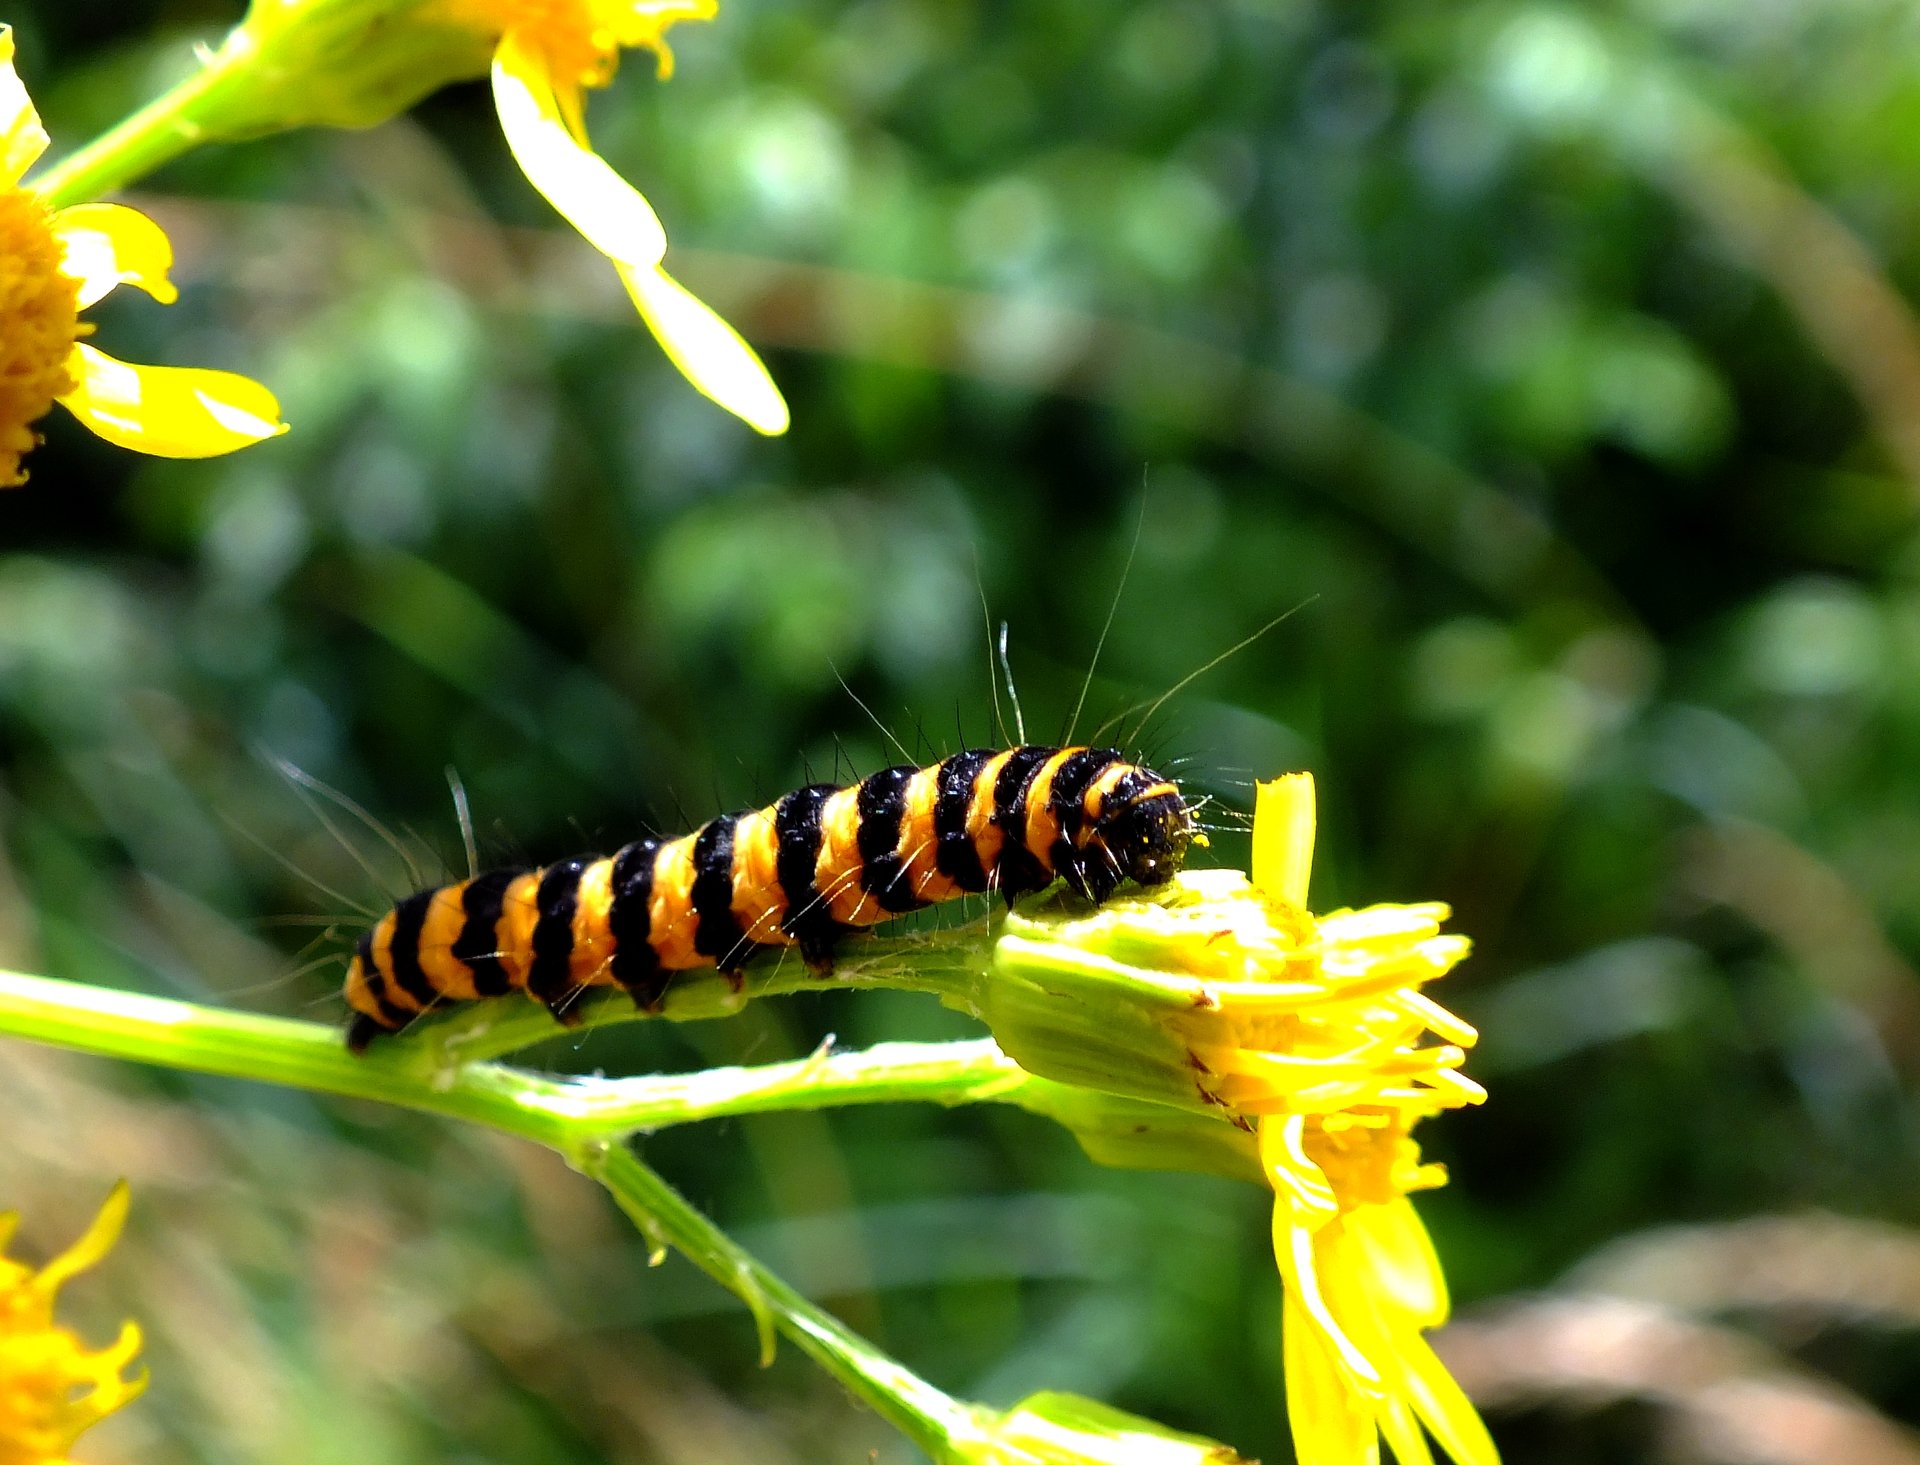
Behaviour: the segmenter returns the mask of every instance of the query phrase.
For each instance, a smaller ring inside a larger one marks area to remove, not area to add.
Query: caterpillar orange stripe
[[[962,752],[927,767],[890,767],[849,786],[814,784],[795,790],[766,808],[725,815],[676,840],[640,839],[606,858],[574,858],[542,868],[498,870],[410,896],[359,939],[345,982],[345,998],[356,1014],[346,1036],[355,1052],[435,1006],[523,990],[569,1024],[584,988],[618,984],[646,1009],[659,1006],[673,972],[712,965],[731,975],[762,946],[796,946],[814,969],[826,971],[841,935],[930,904],[995,888],[1010,902],[1059,878],[1093,902],[1104,901],[1123,880],[1156,885],[1179,871],[1196,830],[1193,814],[1174,783],[1111,748],[1020,746]]]

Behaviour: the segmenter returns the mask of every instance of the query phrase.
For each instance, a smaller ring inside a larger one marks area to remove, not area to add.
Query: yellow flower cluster
[[[177,297],[168,277],[173,257],[166,235],[150,218],[126,206],[92,203],[53,211],[24,179],[49,144],[48,136],[14,67],[12,28],[0,25],[0,488],[25,482],[21,460],[38,441],[32,427],[58,401],[100,437],[140,452],[170,457],[199,457],[225,453],[284,431],[277,403],[267,389],[244,377],[218,371],[133,365],[113,358],[80,339],[91,330],[78,315],[121,284],[130,284],[166,304]]]
[[[1404,1465],[1427,1465],[1429,1433],[1461,1465],[1493,1465],[1497,1455],[1480,1418],[1422,1336],[1447,1318],[1445,1277],[1408,1194],[1445,1183],[1443,1167],[1423,1163],[1410,1131],[1421,1119],[1486,1097],[1459,1069],[1475,1031],[1421,991],[1467,955],[1466,939],[1440,931],[1448,912],[1441,904],[1387,905],[1315,916],[1306,905],[1315,827],[1313,780],[1300,774],[1260,786],[1251,879],[1233,870],[1189,871],[1163,890],[1114,901],[1091,916],[1061,921],[1044,912],[1011,916],[976,1004],[1007,1052],[1032,1072],[1141,1100],[1203,1108],[1256,1133],[1260,1166],[1274,1192],[1273,1247],[1284,1287],[1283,1336],[1290,1423],[1301,1465],[1373,1465],[1383,1436]]]
[[[586,128],[586,93],[612,81],[624,50],[651,50],[664,78],[673,70],[665,33],[676,22],[711,19],[718,0],[395,0],[383,8],[309,0],[258,0],[203,79],[205,119],[184,112],[174,130],[173,151],[188,139],[263,131],[309,118],[297,97],[343,89],[356,99],[343,116],[367,122],[409,103],[437,81],[479,67],[473,50],[489,56],[496,111],[510,151],[529,181],[614,268],[641,316],[683,375],[704,394],[766,435],[787,431],[789,409],[759,357],[728,323],[666,271],[667,233],[647,199],[594,152]],[[191,458],[224,453],[285,431],[274,396],[257,383],[232,373],[131,365],[88,345],[80,313],[122,283],[171,304],[171,244],[155,222],[127,206],[87,202],[56,210],[25,176],[48,146],[48,137],[14,67],[12,30],[0,25],[0,488],[25,482],[21,461],[39,440],[33,427],[58,401],[100,436],[136,452]],[[372,96],[352,91],[356,75]]]
[[[672,56],[663,34],[675,21],[711,19],[717,0],[440,0],[438,15],[496,38],[491,82],[498,116],[509,148],[528,180],[587,241],[608,258],[648,327],[683,374],[699,390],[764,434],[783,434],[789,425],[788,408],[759,358],[727,322],[669,275],[663,265],[668,240],[648,200],[592,151],[585,125],[585,90],[611,81],[622,49],[645,48],[657,54],[662,78],[672,75]]]
[[[72,1246],[37,1271],[4,1256],[19,1218],[13,1213],[0,1214],[0,1465],[62,1465],[79,1435],[138,1395],[146,1384],[144,1372],[129,1378],[124,1373],[141,1345],[138,1326],[127,1321],[115,1342],[103,1349],[87,1350],[72,1332],[54,1322],[56,1295],[63,1282],[96,1264],[114,1244],[124,1223],[129,1201],[126,1186],[116,1186],[87,1230]]]
[[[558,86],[570,89],[605,86],[613,79],[623,49],[649,49],[657,55],[662,79],[672,75],[673,58],[664,36],[674,22],[712,19],[717,13],[717,0],[431,0],[426,17],[469,28],[499,39],[515,33],[541,53]]]
[[[718,0],[391,0],[372,7],[320,0],[254,0],[249,16],[220,54],[237,69],[275,77],[242,110],[236,130],[317,120],[369,122],[401,109],[441,80],[489,69],[496,110],[510,152],[529,181],[582,237],[611,262],[644,321],[683,375],[700,391],[765,435],[783,434],[789,424],[788,407],[757,354],[726,321],[666,272],[667,233],[649,201],[594,151],[586,126],[586,94],[613,81],[624,50],[652,51],[663,79],[672,75],[673,59],[665,34],[675,23],[712,19]],[[344,92],[349,99],[335,108],[317,105],[318,95]]]

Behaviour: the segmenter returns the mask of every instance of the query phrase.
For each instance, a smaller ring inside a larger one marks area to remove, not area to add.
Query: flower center
[[[1309,1120],[1302,1141],[1306,1154],[1326,1176],[1344,1212],[1365,1204],[1387,1204],[1413,1190],[1433,1188],[1445,1184],[1444,1166],[1419,1163],[1419,1145],[1409,1137],[1406,1119],[1389,1114],[1356,1112]]]
[[[621,49],[648,48],[659,56],[661,75],[671,74],[672,58],[663,34],[675,21],[709,19],[717,10],[717,0],[448,0],[448,12],[455,21],[496,36],[515,31],[541,49],[561,84],[604,86],[613,78]]]
[[[49,211],[35,195],[16,189],[0,191],[0,487],[14,487],[26,482],[19,461],[39,440],[31,426],[50,409],[56,398],[75,389],[67,365],[81,328],[77,320],[78,281],[62,273],[63,251],[51,232]]]

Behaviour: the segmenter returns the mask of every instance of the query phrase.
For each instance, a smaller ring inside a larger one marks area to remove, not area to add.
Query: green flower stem
[[[247,53],[230,45],[222,47],[189,76],[85,146],[45,170],[31,181],[32,188],[56,208],[92,201],[128,185],[207,140],[215,131],[209,120],[225,109],[229,96],[248,83]]]
[[[677,1124],[745,1114],[895,1102],[1010,1104],[1061,1124],[1102,1164],[1165,1169],[1192,1169],[1258,1179],[1243,1135],[1210,1119],[1094,1093],[1031,1075],[988,1039],[942,1043],[888,1043],[860,1052],[822,1053],[784,1063],[615,1078],[549,1078],[500,1064],[455,1057],[461,1028],[381,1045],[359,1058],[347,1052],[336,1027],[236,1012],[0,970],[0,1033],[103,1056],[380,1102],[477,1122],[567,1151]],[[623,999],[602,1020],[633,1020],[632,1006]],[[535,1008],[542,1036],[552,1037],[551,1020]],[[689,1007],[704,1013],[707,999],[697,998]]]
[[[739,1114],[881,1102],[1014,1102],[1048,1113],[1048,1096],[1023,1091],[1054,1088],[1026,1075],[989,1040],[942,1044],[893,1043],[862,1052],[817,1055],[787,1063],[624,1078],[548,1078],[488,1062],[449,1062],[441,1044],[394,1043],[357,1057],[348,1052],[334,1027],[242,1013],[11,972],[0,972],[0,1033],[109,1057],[382,1102],[478,1122],[561,1149],[608,1141],[632,1132]]]
[[[572,1132],[595,1137],[612,1137],[701,1119],[792,1109],[893,1102],[937,1102],[945,1105],[1002,1100],[1045,1111],[1045,1099],[1029,1090],[1049,1086],[1025,1073],[989,1039],[944,1043],[885,1043],[859,1052],[817,1054],[803,1059],[748,1068],[721,1067],[688,1074],[574,1082],[578,1097]]]
[[[977,1410],[925,1382],[793,1290],[712,1223],[624,1146],[602,1146],[574,1158],[577,1167],[603,1184],[644,1235],[677,1248],[705,1272],[744,1300],[760,1326],[763,1362],[771,1357],[774,1329],[778,1329],[933,1458],[940,1461],[967,1459],[963,1446],[976,1443],[982,1432]]]
[[[359,1057],[348,1052],[338,1029],[0,970],[0,1033],[93,1054],[391,1104],[464,1120],[545,1145],[606,1188],[658,1253],[671,1245],[744,1301],[755,1319],[765,1358],[781,1332],[941,1465],[1035,1458],[998,1438],[1019,1422],[950,1396],[920,1378],[801,1296],[690,1205],[623,1142],[634,1132],[714,1117],[796,1108],[899,1101],[1011,1103],[1058,1121],[1102,1163],[1203,1169],[1258,1178],[1247,1137],[1231,1127],[1161,1106],[1086,1091],[1027,1074],[989,1039],[941,1044],[898,1043],[756,1067],[618,1078],[548,1078],[471,1055],[520,1048],[554,1035],[549,1015],[528,1003],[524,1012],[478,1003]],[[979,930],[870,942],[835,974],[841,983],[914,987],[964,1007],[976,994]],[[817,980],[793,963],[767,962],[739,983],[713,973],[676,980],[660,1015],[681,1020],[731,1013],[755,996],[799,989]],[[608,1023],[645,1016],[624,998],[591,1004],[586,1021]]]
[[[550,1146],[605,1187],[653,1245],[671,1244],[749,1305],[767,1354],[777,1329],[936,1459],[957,1459],[959,1443],[975,1441],[981,1431],[976,1410],[929,1385],[808,1301],[713,1225],[617,1139],[625,1131],[786,1107],[919,1099],[948,1103],[1015,1097],[1030,1082],[989,1040],[948,1044],[888,1044],[864,1053],[819,1055],[789,1063],[624,1079],[547,1079],[488,1062],[447,1063],[442,1044],[397,1044],[358,1058],[346,1051],[337,1028],[238,1013],[18,973],[0,972],[0,1033],[109,1057],[385,1102],[466,1120]]]
[[[443,1075],[444,1061],[433,1051],[405,1047],[357,1061],[346,1050],[338,1030],[323,1025],[221,1010],[168,999],[11,972],[0,972],[0,1032],[80,1051],[176,1069],[262,1081],[351,1097],[371,1099],[488,1121],[497,1113],[512,1113],[517,1081],[502,1092],[491,1087],[492,1074],[481,1065]],[[451,1077],[452,1083],[435,1091],[436,1076]]]
[[[201,143],[243,139],[306,126],[366,127],[387,120],[448,82],[486,74],[492,43],[484,29],[434,17],[434,7],[423,0],[252,0],[245,18],[193,72],[156,99],[33,180],[33,187],[57,207],[89,201],[126,186]]]
[[[730,1017],[755,998],[818,990],[829,980],[835,988],[910,990],[937,996],[947,1005],[971,1014],[978,1008],[977,989],[1002,918],[899,937],[862,937],[855,953],[839,956],[830,979],[818,977],[788,951],[751,962],[739,978],[729,978],[709,969],[677,973],[657,1011],[639,1010],[625,994],[608,988],[592,991],[574,1007],[578,1031],[659,1017],[673,1022]],[[489,1003],[463,1006],[411,1028],[409,1042],[418,1034],[461,1060],[496,1058],[554,1039],[553,1018],[537,1004],[502,1005]]]

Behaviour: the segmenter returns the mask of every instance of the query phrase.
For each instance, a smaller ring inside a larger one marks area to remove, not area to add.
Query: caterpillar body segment
[[[809,965],[825,974],[842,935],[956,896],[998,890],[1009,903],[1060,878],[1092,902],[1104,901],[1123,880],[1156,885],[1178,872],[1195,832],[1194,816],[1174,783],[1111,748],[1020,746],[964,751],[928,766],[886,768],[851,785],[816,784],[796,789],[765,808],[724,815],[677,839],[642,838],[605,857],[578,857],[541,868],[497,870],[409,896],[360,938],[349,965],[344,996],[355,1014],[346,1037],[355,1052],[435,1006],[524,990],[568,1024],[585,988],[616,984],[646,1009],[658,1007],[674,972],[712,966],[732,976],[757,949],[795,945]]]

